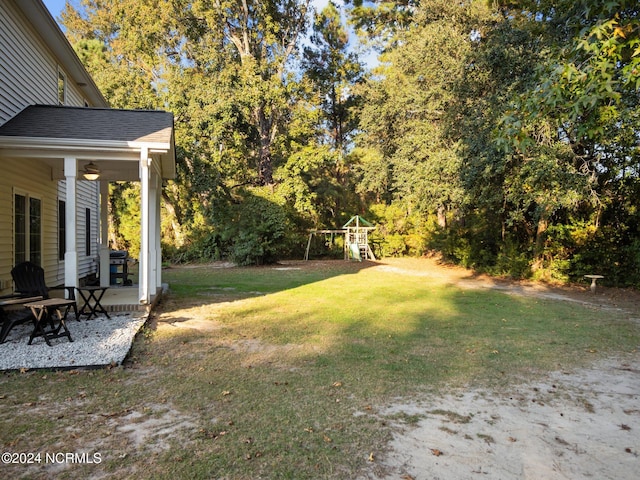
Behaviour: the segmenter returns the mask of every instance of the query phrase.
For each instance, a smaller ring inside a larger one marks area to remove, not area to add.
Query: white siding
[[[0,124],[4,123],[21,111],[28,105],[39,104],[58,105],[58,62],[31,26],[13,6],[11,1],[1,0],[0,5]],[[85,99],[71,77],[64,71],[66,78],[66,104],[72,106],[84,106]]]

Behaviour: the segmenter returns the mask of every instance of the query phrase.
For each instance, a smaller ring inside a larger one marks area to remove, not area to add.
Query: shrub
[[[223,252],[230,260],[239,265],[243,265],[272,263],[279,259],[287,256],[291,253],[293,236],[288,238],[287,234],[292,231],[288,217],[284,207],[267,188],[260,189],[256,188],[242,192],[242,196],[231,203],[215,218],[215,226],[220,236]]]

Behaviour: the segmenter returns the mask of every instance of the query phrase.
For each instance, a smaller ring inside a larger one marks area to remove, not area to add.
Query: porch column
[[[66,183],[65,214],[65,240],[66,244],[65,257],[65,275],[64,282],[65,286],[77,287],[79,285],[78,276],[78,260],[76,238],[77,240],[77,210],[76,206],[77,200],[76,190],[77,172],[77,159],[73,157],[64,157],[64,172]]]
[[[110,263],[108,239],[108,191],[109,183],[106,181],[100,181],[100,241],[99,239],[100,283],[100,287],[108,287],[110,284]]]
[[[141,193],[141,236],[139,266],[139,300],[141,304],[147,304],[150,302],[149,284],[149,267],[150,251],[149,238],[150,216],[149,200],[150,190],[150,166],[151,160],[148,154],[148,148],[142,147],[140,155],[140,169]]]
[[[149,275],[148,279],[149,287],[149,298],[157,293],[157,273],[159,269],[158,264],[158,241],[159,236],[158,211],[158,175],[152,168],[150,173],[149,198],[149,255],[148,259],[149,263]]]
[[[161,229],[161,201],[163,184],[161,176],[157,174],[157,184],[156,207],[156,231],[155,235],[156,249],[156,288],[162,288],[162,257],[161,236],[162,234]]]

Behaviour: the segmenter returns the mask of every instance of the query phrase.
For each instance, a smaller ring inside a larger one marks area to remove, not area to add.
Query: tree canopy
[[[637,2],[629,0],[515,0],[329,1],[317,12],[307,0],[246,0],[234,2],[199,0],[79,0],[76,8],[68,3],[62,17],[68,37],[113,106],[124,108],[163,108],[175,113],[179,178],[164,190],[164,250],[174,259],[230,258],[239,263],[262,263],[290,256],[301,257],[308,228],[335,228],[358,212],[377,223],[377,255],[425,254],[437,250],[451,260],[492,273],[567,281],[593,272],[604,274],[610,283],[640,285],[640,108],[640,20]],[[115,185],[120,200],[112,203],[116,242],[136,242],[127,225],[129,203],[123,201],[136,186]],[[379,52],[378,65],[367,70],[355,43]]]

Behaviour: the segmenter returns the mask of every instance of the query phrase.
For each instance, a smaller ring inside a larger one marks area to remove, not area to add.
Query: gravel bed
[[[120,365],[130,350],[135,335],[147,320],[149,314],[142,312],[111,314],[109,319],[102,315],[89,320],[76,321],[72,313],[66,321],[73,343],[65,337],[50,340],[51,346],[47,345],[42,337],[36,337],[30,346],[27,341],[34,326],[29,322],[14,327],[4,343],[0,344],[0,370],[75,368]]]

